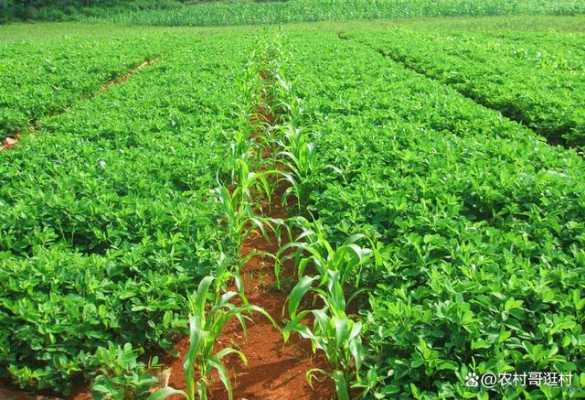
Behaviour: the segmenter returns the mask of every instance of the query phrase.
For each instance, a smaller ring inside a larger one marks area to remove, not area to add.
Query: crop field
[[[360,39],[385,55],[429,77],[451,86],[464,95],[488,107],[499,111],[508,118],[521,122],[554,143],[561,142],[570,146],[585,146],[585,139],[585,82],[584,75],[585,48],[579,44],[579,38],[566,34],[548,33],[537,35],[511,33],[501,34],[476,34],[458,33],[436,37],[431,34],[423,35],[419,32],[398,30],[389,34],[369,36],[363,34]]]
[[[4,135],[18,132],[26,128],[29,123],[36,121],[43,116],[61,111],[77,100],[96,92],[103,83],[155,56],[156,49],[146,45],[144,41],[137,40],[117,39],[111,42],[104,41],[94,42],[76,38],[66,38],[57,45],[46,45],[43,41],[37,42],[0,44],[0,52],[2,76],[2,91],[0,99],[2,106],[0,113],[0,130]]]
[[[192,14],[188,17],[153,10],[116,17],[141,27],[81,22],[0,25],[0,254],[0,399],[34,398],[79,400],[250,399],[584,399],[585,393],[585,16],[474,16],[518,14],[527,6],[535,14],[570,14],[551,11],[580,4],[532,2],[486,3],[484,13],[461,6],[467,1],[442,3],[464,17],[308,23],[275,26],[169,27],[144,25],[233,25]],[[285,3],[271,6],[283,12],[263,22],[241,13],[242,23],[309,21]],[[414,15],[431,16],[439,14],[417,1],[408,4]],[[216,10],[229,4],[196,6]],[[247,3],[236,7],[269,7]]]
[[[485,16],[508,15],[554,15],[563,16],[584,14],[585,6],[582,2],[574,0],[485,0],[481,1],[471,0],[327,0],[291,0],[282,1],[203,2],[195,7],[179,7],[171,9],[155,10],[150,9],[100,14],[89,18],[100,20],[104,19],[126,24],[170,26],[201,26],[271,24],[314,21],[338,21],[366,19],[446,16]]]

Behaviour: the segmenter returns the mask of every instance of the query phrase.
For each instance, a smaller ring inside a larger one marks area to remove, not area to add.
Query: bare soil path
[[[312,354],[309,342],[291,339],[288,344],[284,344],[281,333],[273,327],[271,323],[260,315],[254,315],[254,321],[248,325],[246,338],[239,325],[235,322],[229,325],[218,343],[219,347],[235,346],[245,354],[248,360],[248,366],[242,365],[238,358],[232,358],[228,362],[234,388],[234,400],[327,400],[332,398],[333,389],[328,382],[316,382],[313,388],[308,385],[305,374],[310,368],[326,368],[326,362],[321,356]],[[282,312],[286,297],[285,292],[275,289],[274,261],[270,258],[257,256],[253,258],[243,267],[242,274],[246,293],[250,303],[258,305],[265,309],[282,326]],[[244,256],[255,250],[276,254],[278,241],[274,234],[266,238],[257,233],[246,239],[240,252]],[[182,359],[188,347],[188,338],[178,343],[177,350],[182,354],[171,366],[170,386],[177,388],[184,388],[183,378]],[[286,218],[286,210],[282,208],[277,194],[264,214],[276,218]],[[210,399],[221,400],[229,399],[226,392],[218,382],[212,389]]]

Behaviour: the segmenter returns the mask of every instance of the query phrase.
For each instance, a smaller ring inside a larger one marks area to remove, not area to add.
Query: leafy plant
[[[368,46],[324,33],[313,37],[301,33],[289,40],[292,51],[288,71],[296,96],[303,99],[303,111],[297,122],[314,145],[314,167],[305,204],[316,225],[320,225],[333,250],[358,231],[373,239],[371,259],[338,279],[367,292],[368,300],[357,304],[363,342],[369,353],[353,386],[365,390],[367,398],[511,398],[519,394],[536,398],[569,398],[581,395],[582,388],[498,387],[489,392],[464,386],[467,373],[549,370],[556,373],[582,370],[582,314],[575,305],[581,304],[584,225],[576,221],[583,219],[583,160],[572,151],[547,145],[529,130],[439,84],[401,66]],[[327,265],[330,252],[324,250],[304,267],[313,287],[321,287],[320,265]],[[361,35],[371,43],[398,46],[383,39],[401,31],[379,34],[364,31]],[[298,251],[297,265],[312,254],[310,250]],[[456,49],[461,43],[450,42]]]
[[[585,85],[578,77],[583,68],[580,58],[574,54],[572,40],[565,34],[502,33],[454,32],[445,32],[441,35],[427,35],[421,31],[394,30],[387,33],[375,35],[357,34],[354,39],[371,46],[393,59],[420,73],[440,81],[485,106],[501,112],[504,116],[524,124],[547,139],[550,143],[585,149],[585,111],[575,105],[584,101]]]
[[[576,0],[567,0],[551,2],[539,0],[489,0],[479,3],[474,0],[443,0],[439,2],[428,0],[291,0],[289,1],[245,1],[233,3],[217,2],[205,2],[195,7],[186,7],[168,10],[145,10],[104,13],[98,20],[107,20],[127,24],[147,25],[196,26],[281,24],[293,22],[334,21],[341,21],[371,19],[386,19],[411,17],[462,16],[534,15],[575,15],[583,13],[583,4]]]
[[[93,382],[91,388],[92,395],[95,400],[130,400],[144,398],[149,394],[150,388],[158,382],[157,378],[152,375],[147,367],[139,361],[136,353],[133,349],[131,344],[127,343],[123,347],[118,345],[111,344],[107,347],[98,348],[94,361],[98,367],[97,376]],[[149,365],[156,367],[158,359],[154,358]]]
[[[308,142],[308,135],[300,129],[289,125],[286,128],[282,141],[279,142],[279,146],[282,150],[276,154],[277,160],[285,167],[282,173],[283,179],[289,184],[282,197],[283,204],[287,204],[289,197],[293,195],[296,200],[300,211],[305,206],[304,202],[309,198],[309,194],[312,188],[309,183],[310,179],[316,172],[317,165],[314,145]]]
[[[31,391],[49,390],[66,397],[79,376],[90,378],[98,366],[92,361],[98,348],[128,343],[149,353],[167,351],[173,347],[172,337],[186,328],[185,294],[194,291],[201,278],[216,270],[222,252],[231,266],[240,250],[225,223],[225,210],[213,194],[218,180],[227,180],[235,163],[230,149],[232,136],[244,126],[236,107],[247,95],[245,85],[235,84],[256,40],[251,37],[231,41],[231,34],[203,44],[196,36],[142,32],[103,42],[100,28],[90,34],[68,33],[58,26],[52,36],[39,28],[37,40],[3,42],[2,80],[22,82],[23,90],[9,90],[1,95],[11,110],[19,110],[19,104],[34,104],[41,119],[35,135],[24,135],[17,148],[1,153],[0,223],[0,377]],[[163,47],[171,55],[92,98],[91,94],[111,68],[123,71],[138,58]],[[61,93],[69,111],[47,117],[44,111]],[[211,53],[201,61],[193,64],[193,54]],[[234,49],[230,58],[220,55],[219,49]],[[107,33],[120,35],[125,29],[110,28]],[[24,73],[21,64],[27,63],[36,66]],[[31,86],[43,75],[45,84]],[[55,67],[54,73],[37,70]],[[89,98],[80,98],[87,88]]]
[[[356,286],[360,284],[362,271],[368,262],[379,260],[379,254],[371,249],[358,245],[360,241],[369,241],[373,245],[370,239],[364,234],[355,234],[349,237],[337,247],[329,241],[323,225],[318,221],[310,222],[303,217],[295,217],[288,220],[291,232],[296,230],[300,232],[294,242],[287,243],[279,249],[275,266],[275,274],[278,280],[280,276],[283,262],[289,259],[294,259],[299,280],[308,273],[307,269],[313,269],[321,279],[321,284],[326,284],[330,271],[336,271],[341,285],[350,284]]]
[[[247,363],[245,355],[236,349],[228,347],[214,353],[214,349],[225,325],[233,319],[237,319],[245,332],[246,320],[250,318],[247,314],[256,313],[262,315],[267,318],[276,326],[271,316],[262,308],[246,303],[238,306],[230,302],[239,296],[237,292],[230,291],[220,294],[224,284],[209,275],[201,281],[197,290],[189,299],[190,308],[189,325],[189,347],[185,356],[184,367],[186,390],[181,391],[168,387],[163,387],[152,394],[148,400],[155,400],[164,399],[173,395],[180,395],[189,400],[197,399],[202,400],[208,399],[208,387],[213,369],[217,371],[219,378],[227,391],[229,400],[233,397],[231,384],[228,373],[223,363],[223,358],[229,355],[237,355],[243,363]]]
[[[283,333],[286,342],[292,332],[298,333],[304,338],[310,340],[314,351],[322,351],[326,358],[332,370],[314,369],[307,371],[307,378],[310,384],[316,375],[325,375],[334,381],[338,400],[349,400],[351,383],[360,380],[359,372],[362,367],[366,352],[361,340],[362,330],[362,323],[354,320],[347,314],[347,304],[339,272],[334,270],[328,270],[325,277],[313,276],[303,276],[291,292],[287,299],[288,313],[290,320],[285,327]],[[324,304],[322,308],[307,310],[298,310],[304,297],[311,292]],[[306,319],[308,315],[312,315],[313,319],[312,327],[305,326],[302,321]],[[321,280],[325,280],[325,284],[320,287],[312,287]]]

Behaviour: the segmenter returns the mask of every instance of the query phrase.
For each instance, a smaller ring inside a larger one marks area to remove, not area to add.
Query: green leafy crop
[[[0,206],[0,374],[29,389],[49,389],[65,393],[76,376],[93,377],[99,349],[108,345],[129,343],[138,351],[158,351],[172,347],[172,336],[186,329],[186,295],[195,288],[201,278],[214,269],[221,252],[231,259],[237,257],[239,239],[225,233],[223,218],[224,211],[215,191],[218,181],[228,177],[234,162],[228,155],[232,136],[246,123],[235,110],[245,94],[240,86],[224,78],[231,75],[236,80],[251,51],[248,46],[253,42],[243,39],[233,43],[219,36],[204,44],[193,37],[177,36],[171,38],[152,35],[149,40],[164,40],[174,43],[173,55],[91,100],[80,102],[63,115],[45,118],[37,134],[23,137],[17,148],[0,154]],[[231,48],[233,56],[225,59],[217,49]]]
[[[367,396],[375,398],[487,398],[487,389],[466,388],[464,378],[468,372],[553,371],[577,374],[583,372],[584,306],[585,230],[585,163],[575,152],[549,146],[530,131],[461,96],[457,92],[402,67],[375,50],[329,33],[296,34],[289,37],[292,63],[288,73],[303,110],[299,123],[314,146],[313,173],[302,181],[309,213],[322,225],[335,250],[353,233],[369,235],[380,258],[351,276],[356,280],[350,283],[368,291],[368,301],[360,307],[368,352],[358,386],[369,389]],[[491,392],[490,397],[573,398],[583,393],[577,379],[571,388],[500,387]]]
[[[573,147],[585,147],[585,96],[585,52],[582,47],[583,40],[580,35],[554,32],[538,33],[493,33],[446,32],[440,35],[407,30],[391,30],[383,33],[358,34],[354,38],[373,47],[390,58],[398,61],[419,72],[454,88],[463,94],[490,108],[500,111],[503,115],[520,122],[547,138],[553,144],[561,143]]]

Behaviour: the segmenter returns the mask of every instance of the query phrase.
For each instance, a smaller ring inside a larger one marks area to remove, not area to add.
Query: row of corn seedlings
[[[314,148],[304,130],[296,124],[303,107],[285,76],[286,54],[283,50],[283,38],[278,36],[253,55],[246,76],[246,90],[252,109],[244,107],[239,111],[248,116],[251,126],[242,127],[233,137],[232,154],[234,164],[228,184],[221,184],[215,193],[225,210],[225,221],[229,235],[236,242],[234,248],[241,248],[246,237],[256,231],[267,236],[267,230],[286,229],[290,240],[280,248],[275,261],[276,282],[279,287],[283,263],[288,259],[294,259],[298,281],[287,298],[288,321],[282,331],[285,343],[294,333],[310,341],[314,352],[322,351],[331,367],[327,370],[313,369],[306,372],[310,384],[321,374],[334,381],[338,400],[349,399],[352,388],[368,388],[360,374],[366,353],[361,337],[362,325],[348,310],[349,303],[361,293],[356,287],[348,288],[367,263],[375,262],[376,254],[373,244],[363,235],[350,236],[343,245],[335,247],[329,242],[325,230],[312,216],[301,216],[310,191],[309,177],[317,171]],[[270,315],[260,308],[248,303],[240,274],[241,267],[252,257],[259,255],[258,250],[232,263],[222,259],[213,275],[202,280],[197,290],[189,299],[190,344],[184,361],[186,391],[163,387],[152,394],[148,400],[162,400],[175,394],[189,400],[207,399],[212,370],[216,370],[231,400],[232,390],[228,374],[222,360],[226,355],[235,354],[246,364],[246,356],[233,347],[216,350],[216,344],[226,323],[234,319],[238,320],[244,330],[251,313],[259,313],[274,322]],[[276,188],[285,184],[281,199],[284,206],[294,201],[297,215],[285,221],[262,216],[262,203],[269,203]],[[237,290],[228,290],[233,285]]]
[[[288,341],[292,334],[297,334],[310,341],[314,352],[321,351],[328,361],[329,369],[311,369],[306,374],[309,384],[321,376],[331,379],[335,386],[336,395],[339,400],[349,399],[351,395],[363,395],[371,385],[362,376],[363,362],[367,355],[362,342],[362,323],[349,312],[349,305],[362,292],[351,282],[359,282],[359,276],[364,266],[373,262],[380,262],[373,242],[364,235],[352,235],[341,246],[335,246],[328,240],[325,230],[318,220],[310,215],[303,215],[311,188],[309,179],[317,170],[315,148],[310,141],[310,135],[296,122],[301,120],[302,101],[295,96],[292,86],[285,78],[286,55],[277,41],[273,52],[279,57],[272,60],[270,73],[272,82],[271,104],[279,116],[278,124],[269,138],[277,149],[272,162],[278,166],[280,178],[287,183],[282,197],[283,205],[288,204],[294,199],[297,216],[287,219],[286,226],[291,240],[280,248],[275,266],[275,275],[279,286],[283,262],[292,258],[296,267],[297,281],[287,298],[286,308],[288,319],[283,331],[284,340]]]
[[[160,388],[149,396],[149,400],[162,400],[172,396],[179,396],[189,400],[207,400],[212,371],[216,371],[230,399],[234,397],[228,372],[223,362],[226,356],[236,354],[245,365],[248,361],[243,353],[231,346],[217,350],[217,343],[226,324],[236,319],[246,334],[246,323],[251,321],[251,314],[258,314],[267,318],[277,327],[272,317],[263,309],[248,302],[241,277],[241,269],[251,257],[259,255],[260,251],[254,251],[244,257],[239,255],[233,258],[222,257],[214,273],[204,278],[200,283],[197,290],[188,298],[189,310],[189,346],[184,359],[184,372],[185,390],[180,390],[167,386]],[[232,137],[232,172],[225,183],[218,179],[219,186],[215,194],[225,210],[224,221],[227,233],[233,241],[235,249],[241,249],[245,239],[255,231],[264,235],[280,222],[261,215],[261,204],[270,198],[274,189],[273,170],[263,167],[263,150],[264,142],[259,134],[266,130],[265,112],[257,112],[266,108],[264,104],[267,83],[262,77],[265,68],[264,61],[269,58],[268,46],[252,56],[241,84],[245,96],[241,103],[242,126]]]

